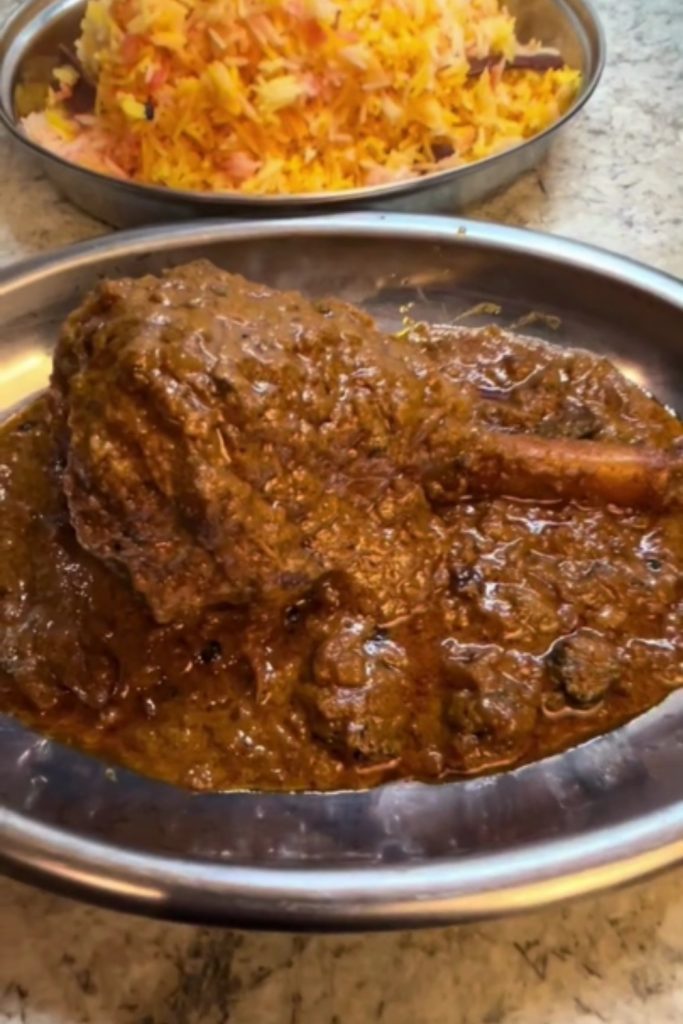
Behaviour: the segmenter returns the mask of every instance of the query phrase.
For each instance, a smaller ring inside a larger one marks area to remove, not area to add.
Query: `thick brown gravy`
[[[438,780],[526,763],[613,728],[657,703],[683,680],[683,516],[680,511],[648,512],[577,503],[465,498],[438,514],[438,528],[450,554],[419,608],[380,625],[346,604],[333,578],[283,612],[251,606],[210,610],[193,626],[158,625],[125,578],[83,551],[74,539],[59,481],[61,466],[47,402],[41,397],[4,426],[0,435],[0,708],[45,733],[159,779],[202,790],[249,788],[281,790],[359,788],[398,778]],[[481,416],[506,429],[640,444],[671,450],[683,436],[680,422],[605,362],[587,354],[562,352],[496,331],[442,331],[443,373],[476,387],[488,402]],[[378,570],[373,551],[353,552]],[[416,552],[425,536],[415,529]]]

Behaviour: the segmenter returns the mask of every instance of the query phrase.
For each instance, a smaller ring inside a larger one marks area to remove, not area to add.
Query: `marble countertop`
[[[276,1024],[582,1024],[639,1024],[683,1021],[683,870],[616,894],[511,920],[457,928],[351,937],[313,937],[249,934],[149,922],[87,907],[0,879],[0,1019],[12,1024]],[[596,0],[607,30],[609,57],[604,81],[585,112],[561,138],[544,166],[492,201],[469,212],[475,217],[525,225],[598,243],[683,277],[683,7],[682,0]],[[6,137],[0,137],[0,264],[102,232],[104,228],[71,209]]]

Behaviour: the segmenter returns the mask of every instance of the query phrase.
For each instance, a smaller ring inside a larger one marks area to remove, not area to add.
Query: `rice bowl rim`
[[[66,17],[85,10],[86,0],[29,0],[12,13],[0,30],[0,121],[17,140],[42,158],[47,159],[70,171],[76,170],[97,184],[114,185],[122,191],[160,202],[167,200],[221,207],[230,206],[275,211],[279,208],[355,205],[361,202],[397,198],[455,182],[498,166],[511,156],[549,139],[583,108],[596,89],[604,70],[606,47],[604,30],[591,0],[549,0],[553,5],[563,11],[581,39],[584,56],[581,90],[567,111],[551,125],[517,145],[459,167],[433,171],[404,180],[342,190],[262,195],[233,191],[207,192],[172,188],[123,179],[97,171],[68,160],[30,138],[20,125],[14,107],[14,90],[19,69],[34,43]]]

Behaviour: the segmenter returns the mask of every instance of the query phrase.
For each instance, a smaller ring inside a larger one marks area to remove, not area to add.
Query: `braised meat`
[[[465,493],[502,493],[528,497],[595,497],[625,505],[671,501],[680,462],[657,451],[481,429],[476,391],[442,373],[437,345],[385,336],[363,313],[338,301],[311,303],[299,295],[278,293],[198,262],[158,278],[103,283],[68,321],[57,348],[52,386],[63,428],[66,462],[64,484],[79,543],[97,556],[124,567],[160,622],[191,619],[208,606],[272,598],[289,604],[326,572],[345,573],[363,605],[384,621],[424,603],[437,564],[445,560],[443,532],[430,507],[459,500]],[[423,536],[420,549],[413,542],[416,529]]]
[[[427,502],[408,471],[423,449],[436,450],[459,422],[458,398],[415,352],[413,363],[404,356],[408,347],[380,334],[365,315],[339,302],[311,304],[298,295],[275,293],[199,262],[164,277],[103,284],[69,320],[57,347],[53,385],[64,423],[67,465],[65,479],[71,517],[82,545],[97,555],[124,566],[160,621],[188,618],[208,605],[247,602],[259,596],[293,600],[324,572],[342,569],[353,575],[354,549],[371,533],[374,548],[383,528],[394,536],[376,556],[385,557],[394,547],[393,561],[411,560],[410,529],[415,517],[428,516]]]

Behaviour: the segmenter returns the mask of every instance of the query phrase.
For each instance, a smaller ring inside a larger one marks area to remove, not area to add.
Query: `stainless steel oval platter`
[[[683,859],[683,693],[677,691],[661,706],[625,727],[568,752],[515,771],[438,786],[396,783],[365,792],[320,794],[193,794],[102,763],[0,718],[0,860],[10,874],[112,906],[176,919],[273,927],[345,929],[437,923],[516,911],[625,882]],[[552,341],[585,346],[611,357],[625,373],[683,411],[683,284],[644,267],[583,245],[511,229],[446,219],[358,213],[332,217],[264,222],[204,222],[114,235],[4,271],[0,276],[0,401],[6,411],[46,383],[58,323],[82,293],[101,275],[140,274],[201,256],[270,284],[342,296],[367,308],[387,327],[400,323],[399,307],[411,301],[415,317],[444,323],[485,301],[501,304],[500,323],[509,324],[531,311],[561,319]]]
[[[516,16],[521,39],[536,38],[558,49],[569,64],[582,70],[584,82],[581,94],[571,109],[551,127],[514,149],[454,170],[438,171],[411,181],[346,191],[294,196],[249,197],[237,194],[202,194],[122,182],[68,163],[28,140],[18,124],[13,101],[14,87],[25,63],[39,56],[58,58],[59,43],[73,46],[85,6],[84,0],[26,0],[0,33],[0,118],[16,139],[39,159],[45,171],[71,202],[103,221],[118,227],[207,216],[235,215],[269,217],[356,208],[381,208],[419,212],[453,212],[499,189],[540,163],[556,133],[577,114],[597,86],[604,64],[604,36],[589,0],[509,0],[508,7]]]

